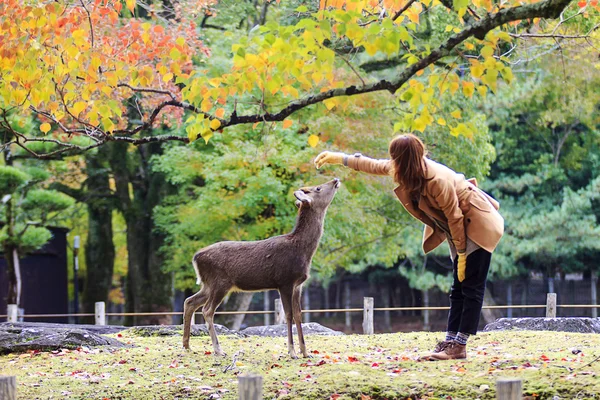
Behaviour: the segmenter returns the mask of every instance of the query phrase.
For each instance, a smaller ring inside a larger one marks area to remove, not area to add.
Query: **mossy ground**
[[[287,399],[495,399],[495,381],[500,377],[517,377],[523,380],[524,392],[532,399],[600,399],[600,360],[593,362],[600,354],[600,335],[553,332],[505,332],[483,333],[471,338],[467,361],[427,362],[413,361],[419,354],[431,350],[442,334],[418,333],[379,334],[371,336],[355,335],[330,337],[308,336],[307,343],[313,358],[292,360],[287,357],[286,338],[241,338],[220,336],[222,347],[229,354],[224,358],[215,358],[211,353],[210,339],[206,337],[192,337],[192,352],[181,351],[181,336],[146,338],[123,335],[117,339],[136,345],[128,349],[85,349],[56,352],[41,352],[0,356],[0,375],[16,375],[19,399],[231,399],[237,399],[237,374],[252,372],[264,376],[264,397]],[[237,352],[237,362],[225,372]]]

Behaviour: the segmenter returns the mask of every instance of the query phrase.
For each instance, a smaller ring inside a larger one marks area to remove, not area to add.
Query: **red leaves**
[[[359,362],[359,359],[357,357],[353,356],[348,356],[348,361],[352,363],[355,362]]]
[[[379,368],[379,364],[377,362],[373,362],[375,363],[372,363],[371,367],[374,368]]]
[[[583,8],[587,6],[587,1],[583,0],[584,1],[580,1],[576,4],[581,8]]]
[[[123,364],[127,363],[127,360],[122,359],[118,361],[118,364]]]
[[[545,355],[541,355],[543,356],[540,356],[540,359],[545,362],[547,362],[551,359],[549,358]]]
[[[337,400],[340,396],[341,398],[341,395],[336,393],[332,394],[329,398],[331,400]]]

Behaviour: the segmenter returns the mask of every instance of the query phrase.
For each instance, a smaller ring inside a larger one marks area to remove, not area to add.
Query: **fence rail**
[[[373,312],[392,311],[432,311],[449,310],[450,306],[432,306],[428,307],[373,307]],[[21,318],[53,318],[76,317],[95,317],[96,313],[58,313],[54,314],[24,314],[18,316]],[[120,313],[106,312],[104,316],[114,316],[118,317],[127,316],[170,316],[183,315],[183,312],[124,312]],[[302,310],[302,313],[344,313],[351,312],[353,313],[364,312],[365,308],[351,308],[333,309],[314,309]],[[484,309],[547,309],[548,305],[543,305],[491,305],[481,307]],[[217,311],[215,315],[251,315],[256,314],[260,315],[271,314],[276,314],[276,311],[270,310],[255,310],[251,311]],[[556,308],[600,308],[600,305],[582,304],[570,304],[558,305],[557,303]],[[6,318],[10,316],[6,314],[0,314],[0,318]]]

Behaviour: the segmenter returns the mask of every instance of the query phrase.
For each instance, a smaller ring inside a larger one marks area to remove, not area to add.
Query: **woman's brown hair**
[[[424,143],[416,136],[412,134],[404,134],[396,137],[390,142],[389,149],[389,153],[393,162],[394,168],[393,176],[395,181],[404,189],[410,192],[420,192],[426,180],[426,168],[423,157],[427,154]]]

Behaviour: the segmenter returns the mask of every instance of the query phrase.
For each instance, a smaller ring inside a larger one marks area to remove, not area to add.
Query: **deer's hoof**
[[[221,350],[219,350],[214,352],[215,357],[226,357],[227,354]]]

